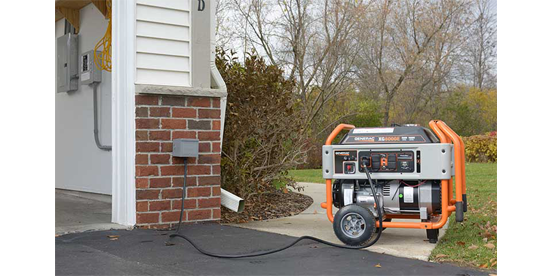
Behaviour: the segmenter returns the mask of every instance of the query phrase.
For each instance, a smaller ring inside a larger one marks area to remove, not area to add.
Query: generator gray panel
[[[334,160],[335,151],[341,152],[348,151],[381,153],[392,152],[414,152],[415,156],[418,151],[420,152],[420,163],[414,162],[415,167],[413,172],[373,172],[371,175],[373,179],[399,179],[408,180],[431,179],[450,179],[453,166],[452,150],[453,150],[452,144],[435,143],[431,144],[391,144],[387,145],[383,144],[371,145],[337,145],[323,146],[322,150],[323,172],[323,178],[328,179],[366,179],[365,172],[357,170],[353,173],[349,173],[337,172],[334,170],[335,166]],[[347,161],[354,163],[358,169],[360,157],[353,161]]]

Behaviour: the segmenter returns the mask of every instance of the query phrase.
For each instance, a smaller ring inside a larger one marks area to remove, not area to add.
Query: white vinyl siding
[[[182,57],[190,57],[189,42],[178,41],[161,39],[140,37],[137,37],[136,49],[138,53],[145,53],[163,55],[170,55]]]
[[[152,84],[172,86],[190,86],[189,84],[190,74],[187,72],[165,71],[158,70],[142,69],[137,69],[137,79],[143,81],[139,84]]]
[[[190,72],[190,62],[189,57],[169,56],[160,55],[143,53],[137,53],[137,63],[135,67],[145,69],[166,70],[182,72]]]
[[[191,34],[190,29],[190,0],[136,0],[136,84],[166,85],[173,86],[191,86],[191,57],[190,38]]]
[[[149,22],[137,21],[137,36],[140,37],[156,38],[163,39],[190,42],[189,33],[189,27],[171,25]]]

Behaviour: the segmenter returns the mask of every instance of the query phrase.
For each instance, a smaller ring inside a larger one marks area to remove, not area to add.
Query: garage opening
[[[56,234],[122,227],[111,222],[112,195],[112,111],[111,36],[111,1],[72,1],[56,0],[56,17],[55,28],[56,50],[56,119]]]

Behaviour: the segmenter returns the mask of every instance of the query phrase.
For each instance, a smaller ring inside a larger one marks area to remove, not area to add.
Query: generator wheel
[[[352,246],[362,246],[368,243],[374,233],[375,227],[375,218],[371,212],[363,207],[355,204],[351,204],[344,207],[339,210],[334,217],[333,227],[336,235],[343,243]]]

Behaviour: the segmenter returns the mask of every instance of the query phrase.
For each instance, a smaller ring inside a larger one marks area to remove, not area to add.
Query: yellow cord
[[[111,0],[106,0],[107,13],[107,17],[109,21],[106,31],[104,35],[96,45],[94,49],[94,62],[96,66],[99,70],[103,70],[111,72],[111,13]],[[97,53],[101,47],[101,54],[99,57]]]

